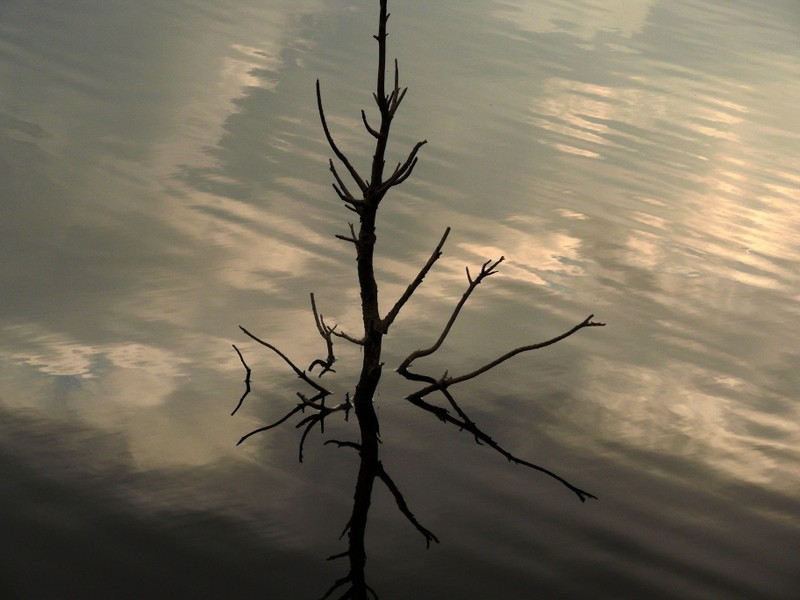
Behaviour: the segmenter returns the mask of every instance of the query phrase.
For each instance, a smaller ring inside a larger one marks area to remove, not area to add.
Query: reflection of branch
[[[538,465],[517,457],[505,449],[464,415],[461,420],[450,415],[446,409],[430,404],[422,399],[418,392],[405,398],[413,404],[433,414],[439,419],[454,425],[473,434],[478,442],[482,442],[501,454],[509,461],[538,471],[558,481],[578,496],[582,503],[588,498],[597,499],[596,496],[575,486],[565,479],[551,471]]]
[[[242,354],[236,346],[237,345],[233,345],[234,350],[236,351],[243,365],[246,370],[246,377],[244,381],[246,384],[246,389],[240,399],[238,403],[231,414],[232,417],[239,409],[242,405],[245,398],[251,391],[251,370],[245,361]]]
[[[253,435],[269,430],[281,424],[286,421],[298,412],[303,412],[308,406],[317,412],[302,419],[295,427],[298,428],[305,426],[299,445],[299,462],[303,463],[303,452],[305,440],[308,435],[315,425],[319,424],[321,431],[324,431],[324,419],[333,413],[343,411],[347,415],[352,406],[350,399],[349,394],[345,394],[345,401],[333,407],[328,407],[324,405],[324,398],[321,399],[322,404],[317,404],[298,392],[297,395],[302,401],[294,407],[283,417],[277,421],[269,425],[258,428],[245,435],[237,442],[237,446]],[[344,442],[335,442],[342,446],[352,444]]]
[[[572,335],[583,328],[604,326],[606,324],[592,321],[594,315],[591,315],[564,333],[543,342],[518,347],[474,370],[463,375],[452,377],[446,372],[437,379],[428,375],[413,373],[407,370],[414,360],[433,354],[439,349],[449,333],[462,308],[473,291],[485,278],[495,273],[496,267],[503,261],[503,256],[495,262],[488,261],[483,264],[479,273],[473,278],[467,268],[468,287],[457,304],[438,339],[428,348],[416,350],[408,355],[396,370],[407,379],[427,383],[425,387],[406,397],[411,403],[434,415],[440,420],[454,425],[471,433],[478,444],[486,444],[512,462],[525,466],[543,473],[560,482],[578,496],[583,503],[587,498],[597,499],[594,495],[575,486],[560,476],[545,468],[515,456],[504,448],[475,424],[458,404],[448,388],[454,385],[477,377],[519,354],[543,348],[556,343]],[[441,392],[458,416],[453,416],[448,409],[430,403],[424,398],[434,392]]]
[[[276,347],[269,343],[262,340],[248,331],[244,327],[240,326],[240,329],[248,336],[255,341],[273,351],[287,363],[297,375],[300,378],[323,395],[323,397],[331,394],[331,392],[306,375],[306,373],[298,368],[291,360]]]
[[[241,444],[248,438],[256,434],[273,428],[279,425],[289,419],[293,415],[298,412],[304,409],[304,404],[298,404],[287,414],[283,417],[274,423],[269,425],[258,428],[245,435],[237,442],[237,446]]]
[[[386,316],[380,323],[380,328],[383,333],[387,333],[389,328],[406,302],[407,302],[422,282],[424,278],[441,255],[441,250],[450,232],[450,227],[447,227],[440,241],[431,256],[416,277]]]
[[[353,578],[351,574],[348,575],[340,579],[336,580],[326,593],[320,600],[326,600],[338,588],[347,583],[352,582]],[[380,600],[377,594],[368,584],[364,584],[365,589],[368,591],[374,600]],[[352,587],[346,591],[344,595],[340,596],[338,600],[346,600],[352,598]],[[347,554],[341,555],[346,556]]]
[[[381,462],[378,462],[375,471],[375,476],[380,478],[394,497],[400,511],[425,538],[427,547],[430,547],[431,540],[439,544],[438,538],[429,530],[420,524],[409,508],[402,493],[386,471]],[[360,444],[354,442],[335,440],[328,440],[323,445],[334,444],[340,447],[347,447],[355,449],[360,453],[362,448]],[[350,552],[345,552],[340,554],[334,555],[328,558],[328,560],[333,560],[340,557],[347,556]],[[342,535],[347,531],[346,527]]]
[[[401,492],[385,470],[382,463],[378,462],[376,474],[387,487],[394,497],[400,511],[425,538],[428,549],[432,541],[439,543],[438,538],[429,530],[421,525],[410,510]]]
[[[337,589],[351,580],[351,576],[348,575],[335,581],[334,583],[320,600],[326,600]],[[348,591],[344,596],[340,597],[341,600],[351,597]]]
[[[301,426],[306,425],[306,427],[301,436],[299,447],[299,462],[303,463],[303,452],[305,440],[307,436],[315,425],[319,423],[322,434],[324,431],[324,418],[330,413],[321,413],[308,416],[299,422],[296,426],[296,428],[300,428]]]
[[[303,450],[306,437],[314,426],[318,424],[324,433],[324,418],[335,412],[344,411],[346,420],[352,405],[349,394],[345,393],[345,400],[336,406],[330,407],[325,405],[325,399],[332,393],[312,379],[275,346],[262,340],[248,331],[240,325],[241,330],[253,340],[270,349],[284,360],[297,375],[301,379],[318,392],[311,399],[302,393],[296,392],[300,402],[279,420],[269,425],[257,428],[242,437],[237,443],[238,446],[251,436],[271,429],[285,422],[295,414],[309,408],[316,412],[304,418],[295,426],[298,428],[305,426],[299,445],[299,461],[303,463]],[[317,364],[321,364],[323,368],[321,375],[328,371],[333,371],[330,367],[334,361],[333,346],[330,337],[334,330],[324,323],[323,317],[319,315],[312,293],[311,298],[313,312],[318,330],[328,346],[328,356],[326,360],[318,359],[310,364],[309,371]],[[250,377],[251,371],[237,347],[233,345],[247,373],[246,380],[247,388],[232,414],[240,408],[244,399],[250,392]]]

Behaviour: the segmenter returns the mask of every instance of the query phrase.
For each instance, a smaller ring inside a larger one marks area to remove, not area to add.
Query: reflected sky
[[[387,367],[432,340],[466,285],[464,269],[506,255],[501,272],[482,285],[440,355],[425,364],[433,371],[467,372],[508,348],[553,336],[594,312],[608,324],[464,387],[463,399],[488,431],[520,454],[564,472],[603,499],[590,507],[565,504],[561,491],[506,464],[397,402],[409,389],[387,368],[378,401],[387,456],[415,511],[449,546],[417,557],[417,545],[387,501],[376,508],[371,560],[389,598],[418,597],[403,572],[419,572],[433,598],[459,577],[437,582],[437,572],[465,565],[463,598],[483,597],[501,583],[507,598],[524,598],[535,584],[557,598],[592,591],[602,597],[787,598],[796,589],[800,446],[797,388],[800,242],[800,118],[793,104],[800,93],[800,9],[792,2],[471,0],[452,4],[413,0],[393,7],[390,42],[408,90],[389,151],[399,161],[418,139],[428,139],[413,177],[383,204],[378,268],[384,307],[402,292],[447,226],[454,227],[443,256],[385,342]],[[296,438],[290,427],[236,448],[240,436],[289,408],[296,379],[238,335],[239,323],[272,341],[302,364],[324,351],[307,304],[312,290],[327,320],[355,333],[360,320],[352,248],[336,240],[353,216],[336,203],[312,92],[319,76],[333,134],[362,168],[371,156],[358,111],[370,107],[376,13],[371,2],[212,0],[83,2],[78,6],[8,0],[0,5],[0,271],[4,285],[0,307],[0,459],[16,490],[7,501],[9,511],[46,538],[61,519],[74,518],[82,547],[107,525],[163,532],[163,515],[181,514],[191,524],[208,516],[208,539],[186,541],[186,530],[174,532],[175,552],[198,547],[212,557],[215,534],[305,564],[333,553],[349,500],[354,464],[309,442],[307,464],[296,466]],[[255,391],[241,415],[228,416],[241,392],[242,369],[230,343],[240,344],[254,368]],[[343,347],[334,389],[347,392],[359,360],[358,351]],[[113,496],[107,522],[78,517]],[[40,484],[79,513],[60,512]],[[328,572],[321,567],[311,595],[327,588]],[[308,499],[320,510],[310,517],[301,507]]]

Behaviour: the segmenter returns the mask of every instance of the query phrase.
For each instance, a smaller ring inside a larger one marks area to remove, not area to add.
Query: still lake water
[[[562,598],[787,599],[800,597],[800,111],[800,4],[792,0],[462,0],[449,2],[393,1],[389,55],[398,57],[407,93],[389,150],[400,160],[417,139],[428,139],[413,177],[384,201],[378,259],[383,307],[388,306],[426,260],[446,225],[454,228],[442,257],[385,342],[387,367],[376,402],[382,422],[384,461],[420,520],[443,541],[429,551],[383,490],[377,490],[368,536],[370,579],[383,598]],[[371,155],[358,110],[371,107],[377,2],[326,0],[86,0],[79,2],[4,0],[0,5],[0,456],[2,540],[0,592],[4,598],[317,598],[345,568],[323,559],[344,549],[337,538],[348,516],[356,465],[352,452],[321,446],[328,437],[354,437],[353,423],[336,423],[308,438],[305,463],[296,463],[298,432],[288,425],[235,446],[240,436],[291,409],[297,382],[280,361],[247,342],[236,326],[244,325],[305,364],[324,351],[307,304],[312,290],[328,320],[356,332],[360,318],[351,246],[335,239],[353,218],[335,199],[312,91],[319,76],[334,134],[362,167]],[[412,389],[391,371],[409,351],[432,342],[466,284],[463,269],[504,254],[508,261],[477,292],[430,371],[462,373],[513,347],[552,337],[594,312],[609,327],[586,330],[552,348],[519,357],[457,392],[473,418],[512,452],[557,471],[601,499],[583,504],[552,480],[518,467],[401,401]],[[236,417],[228,416],[243,390],[243,371],[230,343],[239,343],[254,370],[254,391]],[[359,353],[342,346],[335,388],[347,392],[358,367]]]

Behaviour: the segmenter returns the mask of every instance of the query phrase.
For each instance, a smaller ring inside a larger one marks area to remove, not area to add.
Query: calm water
[[[477,422],[515,453],[552,468],[601,498],[585,505],[554,482],[515,466],[401,401],[411,389],[387,368],[378,396],[386,464],[418,518],[443,541],[429,551],[383,489],[376,494],[368,541],[372,584],[384,598],[574,598],[787,599],[800,597],[800,404],[798,400],[800,292],[800,6],[796,1],[678,0],[394,0],[389,41],[410,90],[399,115],[391,148],[398,161],[417,139],[429,139],[413,178],[387,199],[382,210],[379,268],[384,307],[390,304],[427,258],[446,225],[454,228],[441,260],[386,339],[387,367],[432,341],[465,286],[464,270],[505,254],[501,272],[481,286],[441,353],[425,364],[433,372],[464,373],[510,348],[552,337],[594,312],[609,327],[584,331],[555,347],[520,357],[462,389],[458,396]],[[360,323],[352,248],[332,236],[346,233],[350,214],[335,200],[313,97],[314,80],[321,78],[331,124],[341,144],[365,166],[371,152],[357,112],[371,103],[377,2],[363,0],[87,0],[80,2],[5,0],[0,5],[0,412],[1,594],[7,598],[270,597],[302,600],[319,597],[345,567],[323,559],[344,549],[337,539],[349,513],[356,464],[350,452],[321,446],[324,439],[354,437],[353,423],[337,423],[308,439],[305,464],[296,464],[298,433],[289,425],[235,447],[240,436],[291,409],[297,379],[238,333],[242,323],[305,364],[324,351],[307,304],[312,290],[328,320],[354,333]],[[229,415],[244,388],[235,341],[254,369],[254,391],[236,418]],[[334,387],[346,392],[359,363],[359,353],[343,346]]]

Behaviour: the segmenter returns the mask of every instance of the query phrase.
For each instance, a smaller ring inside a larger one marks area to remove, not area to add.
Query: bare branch
[[[333,592],[340,587],[351,580],[351,577],[348,573],[348,575],[335,581],[334,583],[320,600],[325,600],[330,597]],[[341,597],[340,600],[344,599],[349,597],[351,591],[348,591],[345,596]]]
[[[324,359],[317,359],[308,366],[308,371],[312,371],[314,366],[319,365],[323,368],[318,377],[322,377],[327,372],[336,372],[331,368],[336,359],[333,348],[332,333],[334,328],[328,327],[324,322],[323,316],[318,313],[315,301],[314,294],[310,293],[311,304],[316,326],[320,335],[326,343],[327,351],[327,357]]]
[[[332,407],[325,406],[325,394],[320,393],[310,399],[298,391],[296,394],[304,405],[324,414],[326,416],[333,412],[348,411],[352,406],[349,395],[350,394],[346,392],[344,401]],[[320,404],[315,403],[319,400]]]
[[[399,68],[397,58],[394,61],[394,88],[389,99],[389,111],[392,117],[399,107],[408,89],[406,86],[401,92],[399,85]]]
[[[399,163],[390,177],[387,178],[377,189],[377,194],[382,194],[392,187],[398,185],[404,181],[410,176],[417,161],[416,155],[421,147],[427,143],[427,140],[422,140],[416,144],[409,154],[405,162],[401,164]]]
[[[341,448],[342,447],[349,447],[354,449],[360,452],[361,450],[361,445],[354,442],[334,440],[331,440],[327,440],[323,445],[334,444]]]
[[[339,537],[339,541],[340,540],[347,534],[350,529],[352,520],[352,515],[351,517],[347,522],[344,527]]]
[[[294,414],[303,410],[305,405],[303,404],[299,404],[292,409],[289,413],[274,423],[254,430],[240,438],[236,445],[241,445],[245,440],[254,435],[273,428],[281,424],[290,418]]]
[[[426,541],[426,545],[429,549],[431,541],[439,543],[438,538],[429,530],[420,524],[409,508],[402,494],[397,486],[388,474],[380,461],[377,466],[376,474],[387,487],[394,497],[400,511],[424,537]]]
[[[402,308],[421,284],[424,278],[441,255],[441,250],[450,232],[450,227],[447,227],[441,239],[428,260],[416,277],[407,288],[403,295],[397,301],[393,307],[379,325],[380,330],[385,334],[395,319]]]
[[[343,200],[347,205],[351,205],[355,209],[364,204],[364,201],[356,198],[349,190],[339,175],[331,158],[329,160],[329,169],[336,180],[337,184],[332,184],[332,186],[341,200]]]
[[[333,183],[331,185],[334,190],[342,201],[346,203],[346,206],[352,210],[356,210],[349,205],[354,202],[354,199],[350,197],[337,186],[337,184]]]
[[[446,398],[450,404],[457,413],[461,418],[467,425],[476,425],[466,414],[460,407],[450,392],[445,388],[439,390]],[[477,444],[481,445],[480,439],[476,435],[475,439]],[[442,378],[446,377],[446,372],[445,374]]]
[[[292,369],[297,375],[300,378],[318,391],[326,395],[330,395],[331,392],[312,379],[307,376],[305,372],[301,370],[284,354],[277,348],[271,344],[262,340],[241,326],[240,329],[249,337],[260,344],[270,349],[283,359]]]
[[[327,415],[326,413],[311,415],[300,421],[296,426],[296,428],[300,428],[301,426],[306,425],[306,427],[301,436],[299,447],[299,462],[303,463],[303,452],[305,440],[307,436],[310,432],[314,425],[319,424],[322,432],[324,429],[324,420]]]
[[[377,77],[375,99],[383,115],[386,104],[385,87],[385,75],[386,53],[387,24],[389,16],[384,0],[381,0],[381,9],[378,28],[378,34],[373,36],[378,42],[378,73]]]
[[[358,242],[357,239],[351,237],[347,237],[340,234],[335,234],[335,238],[348,242],[355,244],[359,243]]]
[[[416,156],[408,166],[403,169],[397,176],[393,178],[390,185],[395,186],[399,185],[409,178],[418,162],[418,158]],[[425,143],[424,141],[419,144]]]
[[[318,110],[323,130],[329,145],[337,157],[347,169],[354,180],[358,185],[362,192],[366,191],[368,187],[344,154],[338,147],[332,137],[328,127],[322,103],[320,87],[320,83],[318,79],[316,82],[316,90]]]
[[[365,127],[370,134],[377,139],[380,139],[381,136],[379,132],[372,128],[369,124],[367,120],[366,114],[364,110],[361,110],[362,121]]]
[[[454,385],[474,378],[484,373],[511,358],[521,353],[540,349],[554,344],[572,335],[583,328],[590,327],[601,327],[606,325],[603,323],[590,321],[595,315],[589,315],[586,319],[569,330],[551,339],[538,343],[519,347],[504,354],[496,359],[469,373],[456,377],[448,378],[441,383],[443,387]]]
[[[231,416],[235,415],[235,414],[239,409],[242,405],[246,397],[251,391],[251,370],[245,361],[242,354],[236,346],[237,345],[232,345],[234,349],[237,353],[239,357],[241,362],[246,370],[246,377],[244,381],[246,384],[246,389],[233,411],[232,410]]]
[[[399,95],[395,94],[395,99],[393,103],[392,109],[392,113],[396,112],[406,93],[408,89],[407,87],[400,91]]]
[[[411,353],[401,364],[397,369],[397,372],[410,379],[420,380],[420,376],[410,373],[407,369],[412,363],[416,359],[430,355],[437,351],[449,333],[455,321],[464,305],[474,290],[483,280],[483,279],[496,273],[495,268],[505,259],[501,255],[500,259],[493,262],[488,261],[483,264],[480,273],[473,280],[467,268],[467,276],[469,284],[453,311],[439,338],[432,346],[426,349],[419,349]]]
[[[350,231],[350,237],[346,237],[338,234],[335,237],[342,240],[353,243],[354,245],[358,246],[359,241],[357,236],[355,232],[353,223],[348,223]]]
[[[341,331],[332,331],[332,335],[339,337],[348,341],[356,345],[364,346],[365,342],[364,338],[355,338]]]
[[[349,551],[344,552],[329,556],[326,560],[329,561],[335,560],[349,556]]]

